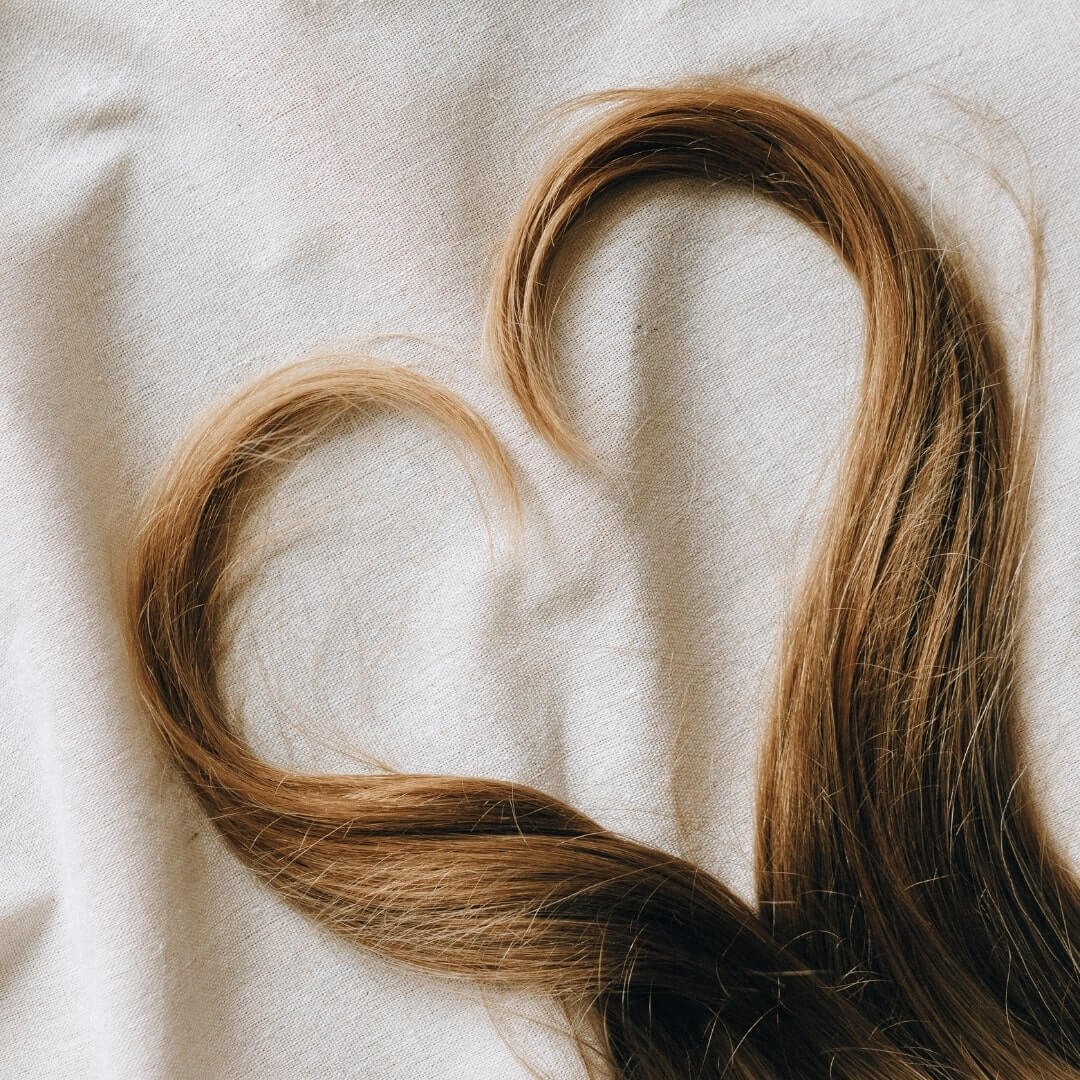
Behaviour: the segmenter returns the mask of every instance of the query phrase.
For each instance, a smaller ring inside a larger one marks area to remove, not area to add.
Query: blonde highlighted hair
[[[516,507],[517,491],[506,456],[482,418],[444,388],[402,368],[324,363],[284,369],[235,398],[189,441],[144,509],[131,555],[129,629],[142,697],[172,757],[231,848],[295,906],[365,946],[432,971],[547,992],[591,1025],[594,1050],[616,1076],[658,1080],[692,1077],[1075,1077],[1080,1071],[1080,890],[1043,830],[1020,765],[1013,680],[1016,615],[1029,472],[1023,423],[1006,390],[1003,352],[960,265],[941,249],[899,191],[855,144],[815,115],[775,96],[733,85],[628,91],[606,95],[601,116],[555,158],[525,199],[494,275],[488,337],[515,398],[536,432],[568,455],[588,456],[559,397],[552,320],[554,258],[567,234],[599,197],[624,183],[676,173],[747,186],[787,209],[835,248],[864,290],[867,361],[856,416],[827,526],[792,617],[760,774],[757,911],[694,865],[609,832],[554,797],[499,780],[393,774],[324,777],[280,770],[255,755],[230,717],[216,671],[229,567],[245,496],[337,420],[374,405],[427,414],[476,454],[504,502]]]

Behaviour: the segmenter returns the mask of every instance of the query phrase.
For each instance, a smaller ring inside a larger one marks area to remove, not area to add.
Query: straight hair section
[[[942,249],[896,186],[853,142],[814,114],[773,95],[735,85],[613,91],[594,100],[605,106],[601,116],[557,156],[528,194],[496,270],[487,337],[515,397],[535,431],[572,458],[588,458],[560,400],[553,337],[554,261],[568,232],[599,196],[629,182],[679,174],[749,189],[787,210],[831,245],[858,282],[865,300],[866,356],[857,409],[823,537],[792,615],[761,769],[757,884],[761,908],[778,942],[795,942],[810,966],[937,1076],[1074,1078],[1080,1068],[1080,894],[1076,878],[1045,831],[1018,753],[1015,642],[1029,475],[1025,410],[1010,403],[1003,351],[958,260]]]

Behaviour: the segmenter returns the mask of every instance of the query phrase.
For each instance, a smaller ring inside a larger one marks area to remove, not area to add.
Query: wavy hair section
[[[533,428],[551,444],[579,461],[589,457],[560,400],[552,324],[554,259],[568,233],[600,196],[625,184],[663,175],[693,176],[750,189],[793,214],[833,247],[862,288],[866,317],[866,360],[855,419],[824,535],[792,615],[763,761],[759,793],[758,885],[760,904],[778,941],[794,941],[813,967],[938,1076],[1075,1078],[1080,1068],[1080,888],[1043,826],[1020,759],[1014,678],[1017,614],[1029,478],[1025,412],[1009,400],[1003,350],[958,260],[943,250],[898,189],[858,146],[821,118],[777,96],[736,85],[624,90],[601,96],[603,114],[557,155],[524,200],[495,273],[487,337],[512,392]]]
[[[142,698],[169,753],[203,808],[236,855],[295,907],[359,944],[433,972],[552,994],[590,1034],[579,1040],[587,1063],[600,1059],[618,1077],[663,1080],[693,1077],[917,1079],[929,1075],[897,1050],[853,1004],[828,986],[721,883],[680,859],[612,834],[554,797],[516,784],[489,779],[403,774],[307,775],[278,768],[254,754],[219,685],[217,666],[237,535],[249,497],[331,426],[375,406],[424,415],[442,426],[479,460],[503,503],[516,513],[517,491],[509,463],[490,429],[472,409],[437,384],[401,368],[305,364],[285,369],[249,387],[208,420],[183,447],[143,510],[133,547],[129,581],[128,629]]]

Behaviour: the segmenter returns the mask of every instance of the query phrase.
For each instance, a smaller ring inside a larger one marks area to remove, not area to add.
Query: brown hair
[[[219,649],[232,550],[247,493],[334,422],[372,404],[422,412],[442,424],[477,455],[503,498],[513,507],[517,492],[504,454],[481,418],[445,389],[401,368],[301,364],[259,381],[208,420],[182,450],[143,514],[131,566],[129,622],[142,695],[158,730],[203,807],[236,853],[298,908],[363,944],[429,970],[548,992],[594,1019],[603,1054],[626,1077],[744,1076],[916,1077],[922,1073],[896,1058],[886,1038],[775,940],[753,912],[719,883],[680,859],[613,835],[556,799],[519,785],[493,780],[394,774],[339,776],[301,775],[277,768],[253,755],[221,694],[215,661]]]
[[[865,289],[868,359],[860,407],[829,527],[793,621],[763,768],[759,882],[764,920],[713,878],[686,862],[607,832],[558,800],[504,781],[394,774],[319,777],[280,770],[252,753],[223,696],[216,670],[229,570],[245,496],[333,422],[371,404],[422,412],[442,423],[479,458],[506,501],[517,497],[501,447],[477,415],[438,385],[399,368],[309,364],[284,370],[236,397],[189,442],[144,510],[132,554],[129,625],[142,696],[173,758],[230,846],[295,906],[365,945],[430,970],[547,992],[594,1019],[600,1053],[622,1078],[1071,1076],[1077,1059],[1076,888],[1039,828],[1017,764],[1011,660],[1027,473],[1003,379],[1001,354],[959,269],[939,251],[902,198],[852,143],[806,111],[754,90],[715,88],[627,91],[549,168],[525,202],[496,275],[490,336],[526,416],[557,447],[584,452],[556,398],[549,275],[557,244],[593,198],[625,179],[675,172],[752,185],[792,211],[836,247]]]
[[[1025,412],[1010,405],[1001,347],[959,264],[943,251],[897,189],[856,145],[818,117],[772,95],[730,85],[630,91],[607,95],[608,112],[559,156],[529,193],[498,267],[488,334],[515,398],[538,433],[572,457],[587,456],[558,398],[551,318],[552,259],[570,228],[597,197],[628,180],[676,174],[747,186],[791,212],[834,247],[862,287],[867,321],[866,364],[854,426],[824,536],[790,623],[776,704],[764,753],[759,796],[758,891],[778,938],[799,941],[799,950],[897,1040],[959,1076],[1066,1076],[1080,1066],[1080,889],[1041,825],[1017,753],[1014,643],[1028,484]]]

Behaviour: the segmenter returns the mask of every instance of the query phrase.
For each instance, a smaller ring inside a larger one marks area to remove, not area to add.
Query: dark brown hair
[[[1002,349],[961,267],[937,243],[899,191],[854,143],[816,116],[772,95],[734,86],[633,91],[608,95],[609,110],[557,159],[529,193],[499,265],[488,334],[512,392],[538,433],[571,456],[587,457],[558,400],[551,324],[553,259],[568,231],[598,196],[627,181],[677,173],[748,187],[792,213],[834,247],[863,289],[866,315],[866,363],[854,425],[824,536],[793,615],[762,767],[759,801],[758,890],[777,937],[791,941],[902,1045],[925,1054],[954,1076],[1072,1076],[1080,1065],[1080,889],[1044,830],[1017,753],[1014,650],[1029,473],[1025,409],[1010,404]]]

